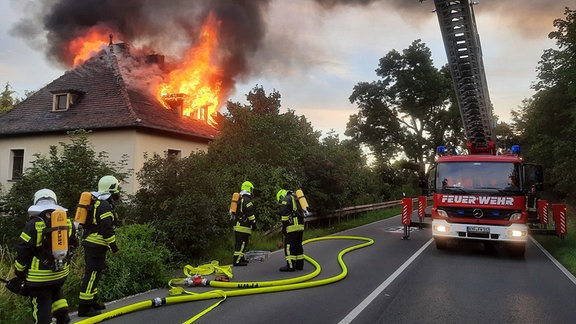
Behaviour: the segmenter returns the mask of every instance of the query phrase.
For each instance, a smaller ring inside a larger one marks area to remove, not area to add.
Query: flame
[[[217,124],[212,117],[218,110],[220,102],[222,79],[222,70],[218,65],[217,51],[218,45],[218,36],[220,23],[213,14],[210,14],[201,27],[198,44],[187,51],[181,64],[169,73],[168,82],[159,86],[158,92],[158,96],[161,101],[170,102],[177,102],[181,104],[182,114],[188,116],[207,121],[212,124]]]
[[[85,34],[74,39],[69,43],[68,48],[69,52],[74,56],[73,63],[73,67],[80,65],[103,49],[107,44],[104,40],[108,39],[112,32],[107,28],[99,26],[95,26],[87,30]]]

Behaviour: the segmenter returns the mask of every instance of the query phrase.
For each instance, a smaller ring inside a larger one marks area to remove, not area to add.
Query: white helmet
[[[39,189],[34,195],[34,205],[37,205],[38,201],[43,200],[49,200],[49,199],[53,200],[53,204],[57,204],[57,199],[56,195],[52,190],[48,189]]]
[[[47,210],[62,210],[67,211],[67,209],[61,206],[57,205],[57,199],[56,195],[52,190],[48,189],[42,189],[37,191],[34,195],[34,204],[28,208],[28,214],[31,216],[36,216]]]
[[[98,192],[101,193],[110,193],[110,194],[119,192],[120,190],[120,185],[119,181],[113,176],[109,175],[108,176],[104,176],[99,180],[98,187]]]

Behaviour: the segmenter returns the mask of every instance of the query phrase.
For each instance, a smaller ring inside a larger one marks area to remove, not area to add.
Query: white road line
[[[357,306],[343,319],[338,324],[347,324],[352,322],[369,304],[401,274],[433,241],[433,238],[432,238],[425,244],[401,266],[379,286],[366,298]]]
[[[552,261],[568,278],[569,279],[576,285],[576,277],[571,273],[561,264],[546,250],[532,237],[530,236],[531,241]]]

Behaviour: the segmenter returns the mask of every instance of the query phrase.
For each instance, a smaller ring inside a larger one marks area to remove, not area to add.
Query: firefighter
[[[101,178],[98,183],[98,192],[93,192],[94,200],[94,204],[89,212],[91,214],[90,219],[85,226],[82,242],[85,253],[85,272],[80,287],[78,317],[90,317],[100,314],[102,310],[106,308],[104,304],[98,301],[98,284],[106,267],[106,255],[109,249],[114,256],[120,252],[116,242],[115,229],[118,219],[115,209],[114,202],[120,198],[120,182],[114,176],[108,175]]]
[[[296,196],[293,191],[282,189],[276,194],[276,199],[280,205],[279,209],[282,225],[282,231],[284,238],[283,244],[286,261],[286,266],[280,268],[279,270],[283,272],[290,272],[303,269],[304,261],[304,253],[302,244],[304,227],[304,215],[300,208],[298,208],[298,204]]]
[[[16,278],[10,280],[8,288],[12,291],[25,295],[30,296],[34,323],[52,323],[52,319],[56,317],[56,324],[69,323],[68,304],[62,292],[62,287],[70,271],[69,262],[74,251],[78,245],[75,229],[70,219],[66,219],[65,230],[60,229],[60,234],[65,233],[67,237],[67,242],[62,255],[64,259],[56,259],[53,252],[52,234],[56,231],[52,227],[51,217],[55,210],[66,211],[66,209],[58,205],[56,195],[51,189],[41,189],[35,193],[32,206],[28,209],[29,218],[16,244],[17,255],[15,261],[15,268]]]
[[[235,236],[235,244],[233,256],[233,266],[246,266],[248,262],[244,257],[244,252],[246,251],[252,231],[256,228],[256,222],[255,209],[253,204],[252,197],[254,186],[251,182],[246,181],[241,184],[240,199],[236,213],[234,213],[234,219],[235,223],[233,228]]]

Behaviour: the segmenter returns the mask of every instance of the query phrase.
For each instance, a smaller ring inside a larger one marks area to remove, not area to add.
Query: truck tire
[[[442,250],[447,249],[448,245],[448,240],[444,238],[440,238],[436,237],[438,238],[434,238],[435,243],[438,250]]]
[[[526,248],[526,243],[508,243],[505,245],[505,249],[508,255],[512,256],[510,257],[515,257],[520,258],[524,257]]]

